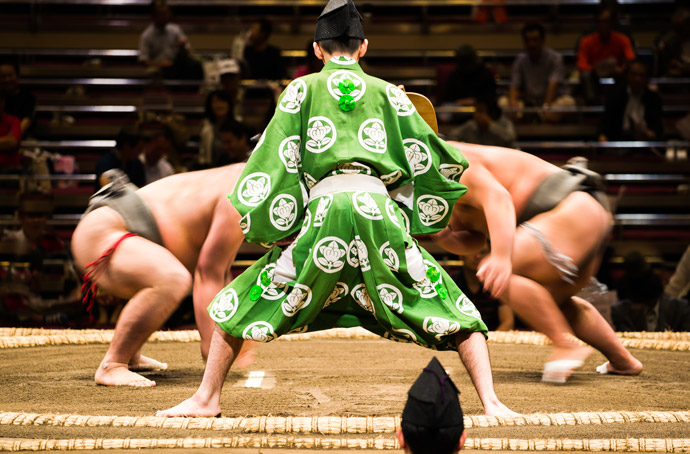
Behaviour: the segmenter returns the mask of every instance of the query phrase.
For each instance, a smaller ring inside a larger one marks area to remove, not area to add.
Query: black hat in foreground
[[[352,0],[330,0],[318,18],[314,38],[315,42],[328,39],[349,38],[364,39],[365,37],[362,25],[362,18],[355,6]]]
[[[450,427],[459,427],[461,433],[464,428],[463,415],[458,396],[459,391],[439,361],[434,357],[413,384],[408,393],[408,399],[402,413],[402,423],[432,429],[438,429]]]

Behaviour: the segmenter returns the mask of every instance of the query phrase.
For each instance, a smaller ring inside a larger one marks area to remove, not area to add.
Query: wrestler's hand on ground
[[[490,254],[481,261],[476,275],[483,284],[484,290],[491,293],[494,298],[499,298],[508,286],[509,280],[512,273],[512,266],[510,258],[506,258],[495,256]]]

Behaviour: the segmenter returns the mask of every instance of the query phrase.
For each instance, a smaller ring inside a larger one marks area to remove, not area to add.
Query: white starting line
[[[236,386],[248,388],[269,389],[273,388],[275,385],[275,377],[270,373],[263,371],[249,371],[245,379],[240,380],[234,385]]]

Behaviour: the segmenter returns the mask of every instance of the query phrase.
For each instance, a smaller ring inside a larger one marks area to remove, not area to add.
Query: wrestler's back
[[[234,188],[236,182],[244,166],[243,162],[223,167],[173,175],[157,181],[138,190],[138,194],[146,201],[156,220],[165,246],[191,271],[196,265],[201,248],[206,238],[214,218],[214,211],[219,200],[226,200],[227,210],[234,210],[227,196]]]
[[[471,171],[473,165],[483,165],[496,179],[511,194],[517,215],[521,213],[530,196],[545,177],[560,170],[558,167],[526,152],[507,148],[476,145],[456,142],[451,142],[454,146],[458,147],[467,159],[470,165],[468,171]]]

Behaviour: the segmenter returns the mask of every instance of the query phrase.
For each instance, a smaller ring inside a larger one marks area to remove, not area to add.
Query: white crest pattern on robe
[[[289,194],[279,194],[273,201],[270,207],[270,218],[271,222],[275,228],[282,231],[286,231],[290,229],[296,221],[297,209],[297,203],[295,198]]]
[[[306,307],[310,304],[312,297],[312,292],[310,288],[302,284],[297,283],[281,304],[281,308],[284,314],[288,317],[292,317],[300,310]]]
[[[411,331],[403,328],[399,329],[393,328],[391,333],[388,331],[384,333],[384,338],[389,339],[396,342],[411,343],[419,343],[414,333]]]
[[[340,300],[344,297],[349,294],[349,289],[346,283],[342,282],[337,282],[334,287],[331,293],[324,304],[323,308],[325,308],[336,302]]]
[[[371,194],[367,192],[358,192],[353,194],[352,199],[357,212],[364,217],[373,220],[379,220],[383,219],[382,213]]]
[[[356,235],[353,241],[349,244],[347,258],[348,264],[354,268],[360,267],[362,271],[367,271],[371,268],[366,245],[361,239],[359,235]]]
[[[285,284],[272,282],[265,286],[261,281],[261,277],[265,271],[270,279],[273,281],[276,264],[271,263],[266,265],[259,274],[256,280],[256,285],[259,285],[263,289],[261,296],[262,298],[270,300],[278,300],[284,298],[287,287]]]
[[[305,100],[307,92],[307,85],[302,79],[295,79],[288,85],[284,91],[284,94],[280,101],[279,106],[280,110],[290,114],[294,114],[300,111],[302,102]]]
[[[344,56],[336,56],[331,59],[332,62],[340,65],[347,66],[356,64],[357,62],[356,60],[350,57]]]
[[[271,180],[268,174],[261,172],[256,172],[246,176],[238,186],[237,191],[237,195],[241,203],[245,205],[254,207],[257,206],[266,199],[271,189]]]
[[[402,176],[402,172],[399,170],[398,170],[386,175],[382,175],[380,178],[384,184],[385,185],[387,186],[394,183]]]
[[[227,321],[234,315],[238,307],[239,300],[236,291],[231,288],[225,290],[219,295],[215,297],[209,313],[211,317],[215,322],[220,323]]]
[[[250,213],[248,213],[241,219],[240,223],[240,227],[242,231],[245,236],[251,229],[251,218]]]
[[[432,159],[431,154],[426,144],[416,139],[411,138],[403,140],[403,144],[405,149],[405,154],[410,165],[410,169],[415,176],[426,173],[432,165]]]
[[[367,289],[364,283],[363,283],[356,286],[352,289],[351,294],[352,298],[363,308],[368,311],[375,314],[375,310]]]
[[[331,175],[348,174],[362,174],[371,175],[371,168],[363,163],[355,162],[351,162],[347,163],[338,163],[338,164],[335,170],[331,172]]]
[[[304,171],[303,176],[304,174],[304,179],[308,188],[311,189],[317,184],[317,180],[312,176]]]
[[[279,149],[279,156],[285,166],[287,172],[292,173],[298,173],[299,169],[301,166],[301,156],[300,151],[301,141],[300,136],[294,135],[289,137],[288,137],[281,142]]]
[[[399,116],[408,116],[413,114],[416,110],[413,104],[403,90],[394,85],[390,84],[386,88],[387,96],[389,101],[396,111]]]
[[[377,118],[371,118],[361,123],[358,133],[358,138],[360,143],[363,148],[371,152],[381,154],[387,152],[387,137],[385,127],[383,121]]]
[[[441,164],[439,167],[439,172],[446,178],[451,181],[455,182],[459,182],[464,169],[461,165],[453,164]]]
[[[344,259],[348,249],[348,244],[340,238],[332,236],[328,236],[319,241],[313,249],[313,259],[317,267],[323,271],[331,274],[341,271],[345,264],[345,260]]]
[[[377,290],[382,302],[392,310],[399,314],[403,314],[403,296],[400,290],[394,286],[389,284],[382,284],[377,286]]]
[[[346,70],[339,70],[341,71],[336,71],[328,78],[327,85],[330,94],[338,101],[342,95],[348,94],[354,98],[354,102],[360,100],[366,91],[366,84],[364,80],[352,71]],[[354,85],[354,89],[349,93],[343,93],[339,88],[339,82],[348,79],[352,81]]]
[[[383,261],[389,269],[397,273],[399,269],[400,261],[398,255],[392,247],[390,247],[390,242],[386,242],[379,248],[379,253],[383,259]]]
[[[413,287],[419,292],[421,297],[425,299],[433,298],[437,296],[438,294],[435,288],[436,283],[432,283],[430,279],[426,275],[426,271],[435,266],[433,263],[427,260],[424,260],[425,272],[425,277],[420,281],[413,284]],[[443,275],[441,274],[437,283],[441,283],[443,286]]]
[[[452,321],[439,317],[425,317],[423,324],[423,328],[426,332],[434,335],[440,341],[442,337],[453,334],[459,331],[460,327],[459,322]]]
[[[329,194],[318,198],[319,199],[316,211],[314,218],[314,226],[317,227],[321,226],[326,215],[333,202],[333,196]]]
[[[449,210],[448,203],[443,199],[439,197],[431,195],[425,195],[417,198],[417,206],[420,220],[422,224],[430,226],[443,220]]]
[[[269,342],[275,339],[276,337],[273,326],[269,323],[265,321],[257,321],[247,326],[243,332],[243,339],[248,340],[253,340],[259,342]]]
[[[481,319],[481,315],[472,302],[463,293],[456,302],[456,307],[459,311],[465,315],[482,320]]]
[[[331,120],[323,116],[316,116],[309,119],[307,130],[307,136],[310,138],[306,141],[305,148],[312,153],[321,153],[329,149],[336,142],[337,136],[337,132],[335,126]]]

